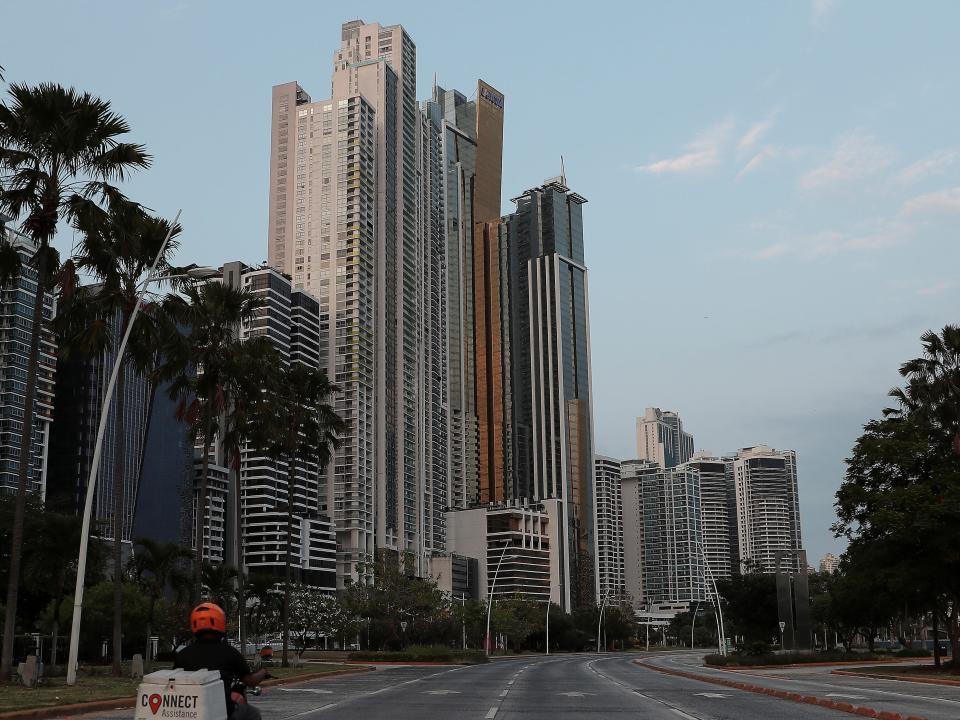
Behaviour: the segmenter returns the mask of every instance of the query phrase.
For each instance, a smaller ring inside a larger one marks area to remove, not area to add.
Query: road
[[[838,675],[830,674],[836,666],[803,667],[782,669],[769,668],[731,672],[703,667],[698,655],[684,653],[659,656],[650,660],[651,664],[717,677],[821,697],[831,697],[836,700],[879,710],[927,718],[931,720],[956,720],[960,715],[960,686],[946,686]],[[908,665],[917,661],[905,661]]]
[[[844,713],[757,694],[715,686],[638,667],[632,661],[642,656],[638,653],[500,659],[485,665],[464,667],[396,667],[284,687],[269,688],[255,702],[266,720],[379,720],[472,720],[572,720],[584,718],[642,718],[652,720],[730,720],[745,718],[772,718],[788,720],[853,717]],[[108,720],[131,717],[131,711],[88,716]]]

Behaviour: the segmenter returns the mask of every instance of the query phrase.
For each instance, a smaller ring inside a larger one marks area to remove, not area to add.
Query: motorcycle
[[[255,696],[260,696],[263,690],[258,686],[248,687],[239,680],[234,680],[231,686],[231,699],[236,705],[247,704],[247,694]]]

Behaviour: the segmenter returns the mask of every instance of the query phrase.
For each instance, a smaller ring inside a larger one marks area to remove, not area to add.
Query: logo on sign
[[[504,105],[504,100],[503,96],[489,90],[486,87],[480,86],[480,95],[489,102],[503,111]]]
[[[162,700],[161,696],[157,694],[150,695],[148,700],[151,711],[155,715],[160,707]]]

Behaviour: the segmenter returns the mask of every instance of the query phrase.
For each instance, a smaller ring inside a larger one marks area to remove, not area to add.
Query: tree
[[[179,400],[178,416],[189,423],[194,440],[202,439],[203,447],[200,489],[195,520],[195,537],[194,580],[195,596],[199,596],[201,590],[204,549],[204,531],[208,500],[209,465],[214,437],[218,431],[223,431],[223,416],[230,408],[233,392],[241,380],[236,371],[241,342],[237,336],[241,324],[252,319],[262,302],[248,291],[217,282],[184,286],[182,294],[169,297],[165,303],[165,315],[173,320],[167,327],[163,351],[163,360],[155,376],[170,382],[170,395]]]
[[[138,205],[123,199],[110,199],[105,209],[82,196],[71,200],[70,210],[74,225],[81,237],[74,260],[77,271],[91,275],[98,283],[86,292],[73,293],[66,303],[63,325],[73,331],[65,337],[64,349],[68,351],[76,347],[82,352],[103,352],[118,349],[119,339],[131,321],[143,284],[151,280],[150,273],[156,261],[156,271],[162,278],[171,271],[169,259],[176,250],[180,227],[148,214]],[[141,312],[119,361],[113,409],[114,417],[113,522],[114,595],[113,672],[118,677],[121,672],[122,582],[121,566],[126,482],[126,383],[128,368],[147,375],[153,371],[159,348],[159,336],[151,317],[160,307],[152,302],[145,311]]]
[[[146,622],[146,633],[147,641],[143,659],[150,660],[150,645],[149,640],[152,635],[157,601],[163,597],[169,584],[181,573],[179,568],[181,561],[189,560],[194,555],[191,551],[174,543],[161,543],[149,538],[137,538],[135,542],[135,548],[131,563],[135,579],[148,597],[148,608]]]
[[[47,82],[33,87],[16,83],[9,86],[11,102],[0,105],[0,211],[23,220],[22,227],[37,247],[29,271],[36,281],[28,361],[24,392],[25,402],[20,441],[17,502],[12,535],[10,567],[6,598],[0,678],[11,674],[22,553],[25,503],[32,462],[35,403],[44,297],[58,268],[59,258],[51,244],[59,221],[70,216],[71,202],[78,196],[89,198],[119,198],[121,193],[111,183],[123,179],[130,170],[149,167],[150,159],[142,146],[118,140],[130,130],[125,120],[111,110],[110,102]],[[18,270],[6,264],[7,272]]]
[[[203,569],[202,584],[207,599],[221,606],[228,614],[232,614],[231,601],[235,593],[235,585],[240,573],[235,566],[224,563],[217,564],[206,562]]]
[[[947,629],[956,659],[960,650],[960,555],[956,550],[956,528],[960,522],[960,329],[947,325],[939,335],[929,331],[922,336],[923,355],[900,366],[906,384],[890,391],[898,406],[884,410],[884,419],[868,421],[848,460],[846,477],[837,494],[835,534],[851,538],[851,546],[865,553],[882,553],[887,584],[895,593],[898,608],[913,605],[915,611],[929,611],[936,617],[942,607],[947,607]],[[954,672],[960,672],[960,663],[954,663]]]
[[[246,583],[247,597],[246,609],[248,626],[256,639],[264,640],[268,634],[275,633],[279,626],[278,622],[282,595],[276,589],[276,579],[270,575],[256,574],[251,574]]]
[[[746,643],[757,642],[768,642],[777,633],[778,625],[777,596],[775,576],[748,568],[743,572],[734,574],[731,578],[717,582],[718,593],[724,600],[723,612],[725,621],[732,628],[732,633],[744,636]]]
[[[313,466],[321,473],[330,460],[333,450],[341,445],[340,437],[346,426],[328,402],[336,389],[328,380],[324,371],[295,362],[275,373],[276,383],[273,387],[273,397],[266,407],[273,410],[270,420],[275,440],[267,448],[269,456],[278,461],[285,462],[287,470],[286,531],[284,566],[283,648],[282,665],[287,667],[290,630],[291,555],[294,533],[294,508],[298,465],[308,474]]]

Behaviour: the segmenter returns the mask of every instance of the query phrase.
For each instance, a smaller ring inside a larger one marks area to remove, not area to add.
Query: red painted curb
[[[27,709],[0,713],[0,720],[38,720],[84,714],[100,711],[133,708],[135,704],[135,697],[121,697],[108,700],[100,700],[74,704]]]
[[[779,665],[775,664],[759,665],[715,665],[705,662],[706,666],[714,669],[734,671],[743,670],[770,669],[768,670],[785,669],[794,669],[807,667],[848,666],[859,666],[897,664],[905,662],[903,658],[889,658],[891,659],[871,660],[853,660],[826,662],[795,663]]]
[[[259,685],[265,688],[290,684],[294,684],[312,681],[329,677],[333,677],[341,675],[361,673],[370,671],[370,669],[365,667],[357,667],[328,672],[318,672],[286,678],[281,677],[266,679]],[[4,720],[1,716],[0,720]]]
[[[883,720],[903,720],[901,715],[885,711],[882,713],[876,709],[837,702],[824,698],[813,696],[804,696],[796,693],[763,686],[749,685],[721,678],[715,678],[684,671],[666,668],[635,660],[634,664],[655,671],[701,682],[744,690],[755,693],[771,695],[775,697],[801,703],[812,704],[864,717],[875,718],[883,718]],[[905,720],[925,720],[927,719],[911,716]]]

